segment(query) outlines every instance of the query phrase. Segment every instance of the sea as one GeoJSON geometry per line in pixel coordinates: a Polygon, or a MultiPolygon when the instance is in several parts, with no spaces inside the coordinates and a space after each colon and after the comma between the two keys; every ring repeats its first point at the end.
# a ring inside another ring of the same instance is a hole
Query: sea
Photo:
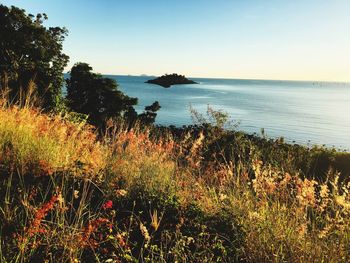
{"type": "Polygon", "coordinates": [[[208,107],[227,113],[234,129],[243,131],[250,134],[264,135],[271,138],[284,138],[286,142],[302,144],[307,146],[320,145],[344,151],[350,151],[350,83],[319,82],[235,79],[189,78],[199,83],[186,85],[174,85],[167,89],[157,85],[144,83],[152,76],[123,76],[107,75],[107,77],[115,79],[119,85],[119,89],[129,96],[138,98],[138,104],[135,108],[138,112],[142,112],[144,107],[158,101],[161,106],[156,119],[156,123],[162,125],[171,125],[180,126],[194,123],[192,109],[206,117],[208,107]]]}

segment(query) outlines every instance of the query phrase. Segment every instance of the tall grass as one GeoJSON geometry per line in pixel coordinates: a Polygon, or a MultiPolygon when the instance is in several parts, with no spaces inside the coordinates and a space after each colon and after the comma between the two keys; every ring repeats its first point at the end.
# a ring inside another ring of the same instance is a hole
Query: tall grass
{"type": "Polygon", "coordinates": [[[296,170],[287,171],[289,160],[285,158],[285,163],[262,160],[261,155],[251,147],[248,153],[242,144],[252,143],[245,138],[236,138],[233,159],[228,159],[224,152],[219,151],[209,158],[206,152],[208,135],[204,133],[188,133],[174,141],[170,133],[158,135],[149,128],[136,126],[131,129],[120,122],[109,122],[103,136],[83,122],[73,120],[70,114],[45,114],[28,104],[11,105],[4,98],[0,108],[0,198],[0,258],[2,262],[221,262],[349,262],[350,234],[350,185],[341,182],[336,171],[330,171],[326,180],[321,182],[306,176],[300,176],[296,170]]]}

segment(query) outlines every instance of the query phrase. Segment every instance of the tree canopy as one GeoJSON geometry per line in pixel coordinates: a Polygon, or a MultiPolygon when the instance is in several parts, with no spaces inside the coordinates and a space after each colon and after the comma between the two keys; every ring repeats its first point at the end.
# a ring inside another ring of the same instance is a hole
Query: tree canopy
{"type": "Polygon", "coordinates": [[[144,112],[138,115],[139,120],[143,123],[146,124],[153,124],[155,121],[157,115],[156,111],[157,112],[161,107],[158,101],[155,101],[152,105],[146,106],[144,112]]]}
{"type": "Polygon", "coordinates": [[[47,14],[38,14],[34,16],[30,14],[26,14],[25,10],[12,6],[10,8],[0,4],[0,88],[9,88],[12,96],[15,97],[19,94],[20,89],[26,89],[30,80],[35,83],[39,97],[43,100],[43,108],[55,108],[61,99],[61,88],[64,80],[63,75],[64,68],[67,64],[69,57],[62,52],[62,44],[67,34],[67,29],[59,27],[52,27],[46,28],[43,24],[44,20],[48,20],[47,14]]]}
{"type": "Polygon", "coordinates": [[[89,115],[90,122],[96,125],[100,125],[110,118],[135,116],[133,106],[137,104],[137,98],[132,98],[126,95],[118,89],[118,85],[115,80],[103,77],[99,74],[93,73],[92,68],[86,63],[77,63],[72,68],[70,72],[70,78],[66,80],[67,88],[67,95],[68,105],[73,111],[89,115]]]}
{"type": "Polygon", "coordinates": [[[152,124],[155,120],[157,111],[160,107],[158,102],[146,107],[144,112],[138,115],[133,106],[137,104],[137,99],[128,96],[118,89],[118,84],[114,80],[92,72],[92,68],[87,63],[76,63],[70,71],[70,78],[66,80],[67,88],[67,104],[63,104],[62,87],[64,82],[63,71],[70,58],[62,52],[64,40],[68,31],[63,27],[46,27],[42,24],[49,18],[44,13],[35,15],[26,14],[25,10],[13,6],[9,7],[0,4],[0,90],[8,89],[12,101],[20,98],[21,91],[25,91],[34,83],[42,107],[48,110],[55,109],[59,106],[66,105],[73,111],[88,115],[90,123],[101,127],[107,119],[121,117],[132,123],[138,120],[146,124],[152,124]]]}
{"type": "Polygon", "coordinates": [[[128,122],[131,125],[138,121],[143,124],[150,125],[154,123],[157,115],[157,112],[161,107],[158,101],[155,101],[151,106],[146,106],[144,112],[139,115],[134,108],[138,101],[138,99],[127,96],[123,92],[119,90],[117,82],[113,79],[104,77],[101,75],[92,72],[92,67],[86,63],[76,63],[72,68],[70,72],[70,77],[66,79],[67,93],[67,103],[71,110],[88,115],[89,122],[97,126],[102,127],[108,119],[122,118],[128,122]]]}
{"type": "Polygon", "coordinates": [[[156,84],[168,89],[171,85],[188,84],[198,84],[198,83],[186,78],[184,75],[179,75],[175,73],[171,74],[166,74],[160,77],[154,79],[148,80],[144,83],[146,83],[156,84]]]}

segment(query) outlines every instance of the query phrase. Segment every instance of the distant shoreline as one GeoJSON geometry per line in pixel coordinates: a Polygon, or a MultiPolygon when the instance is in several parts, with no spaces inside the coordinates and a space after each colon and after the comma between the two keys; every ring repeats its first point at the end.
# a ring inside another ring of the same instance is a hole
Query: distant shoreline
{"type": "MultiPolygon", "coordinates": [[[[306,83],[313,83],[317,84],[318,83],[339,84],[350,85],[350,81],[332,81],[326,80],[328,81],[310,80],[295,80],[285,79],[287,80],[279,79],[265,79],[245,78],[228,78],[222,77],[224,78],[218,77],[196,77],[188,76],[188,78],[195,80],[204,79],[223,80],[227,80],[248,81],[259,81],[280,82],[285,82],[306,83]]],[[[146,78],[150,78],[157,77],[154,75],[132,75],[116,74],[118,75],[112,74],[102,74],[103,76],[110,77],[110,76],[115,77],[133,77],[146,78]]],[[[69,73],[64,73],[67,74],[69,73]]]]}

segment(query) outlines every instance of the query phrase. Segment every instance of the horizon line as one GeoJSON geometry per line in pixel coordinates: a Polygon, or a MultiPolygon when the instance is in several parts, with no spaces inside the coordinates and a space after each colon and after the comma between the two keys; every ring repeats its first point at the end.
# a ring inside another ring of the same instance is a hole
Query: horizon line
{"type": "MultiPolygon", "coordinates": [[[[300,82],[310,82],[329,83],[350,84],[350,80],[343,81],[337,80],[315,80],[309,79],[305,80],[299,79],[269,79],[253,78],[249,78],[229,77],[217,77],[189,76],[185,76],[189,78],[206,79],[215,79],[236,80],[246,80],[267,81],[279,81],[300,82]]],[[[172,73],[165,73],[161,75],[147,74],[117,74],[105,73],[93,72],[99,74],[100,74],[104,76],[122,76],[143,77],[158,77],[167,74],[174,74],[172,73]]],[[[67,72],[64,72],[64,74],[69,74],[68,70],[67,72]]],[[[181,75],[183,75],[180,73],[176,73],[181,75]]]]}

